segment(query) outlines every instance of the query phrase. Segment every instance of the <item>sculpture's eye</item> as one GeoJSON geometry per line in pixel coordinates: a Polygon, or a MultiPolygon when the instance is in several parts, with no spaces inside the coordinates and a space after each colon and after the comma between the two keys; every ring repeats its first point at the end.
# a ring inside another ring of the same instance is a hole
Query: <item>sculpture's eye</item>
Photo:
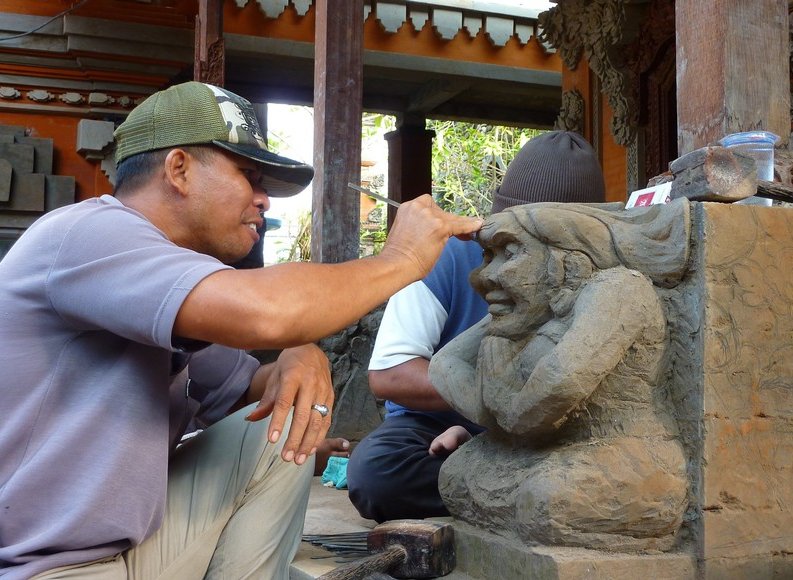
{"type": "Polygon", "coordinates": [[[518,245],[510,243],[504,246],[503,251],[504,256],[505,260],[509,260],[519,253],[520,249],[518,245]]]}

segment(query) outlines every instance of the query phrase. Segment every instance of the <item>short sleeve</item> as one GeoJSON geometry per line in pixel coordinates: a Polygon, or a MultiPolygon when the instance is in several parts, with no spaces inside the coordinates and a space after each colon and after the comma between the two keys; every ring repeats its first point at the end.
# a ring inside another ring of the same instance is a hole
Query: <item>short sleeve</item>
{"type": "Polygon", "coordinates": [[[47,295],[53,308],[67,323],[82,331],[103,330],[139,343],[172,349],[172,329],[177,314],[186,296],[206,276],[228,267],[211,257],[175,245],[158,229],[141,215],[117,203],[103,206],[71,224],[68,231],[56,233],[62,237],[51,270],[47,276],[47,295]]]}
{"type": "Polygon", "coordinates": [[[394,367],[414,358],[421,357],[429,360],[433,354],[438,343],[447,318],[447,312],[424,282],[419,281],[412,284],[392,296],[387,305],[378,332],[368,370],[382,370],[394,367]]]}

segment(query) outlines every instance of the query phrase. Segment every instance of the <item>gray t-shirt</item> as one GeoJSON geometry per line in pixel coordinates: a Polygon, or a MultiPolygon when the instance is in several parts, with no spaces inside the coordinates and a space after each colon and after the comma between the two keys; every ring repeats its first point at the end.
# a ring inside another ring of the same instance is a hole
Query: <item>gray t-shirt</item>
{"type": "MultiPolygon", "coordinates": [[[[0,263],[0,393],[3,415],[0,421],[0,576],[5,580],[24,578],[55,567],[89,561],[114,554],[138,544],[158,529],[163,519],[170,440],[180,433],[168,425],[186,416],[170,409],[169,400],[185,402],[184,397],[169,397],[169,385],[186,361],[172,341],[173,322],[186,296],[204,277],[228,267],[211,257],[176,246],[148,220],[113,197],[104,196],[51,212],[31,226],[0,263]]],[[[212,394],[212,379],[201,381],[205,412],[213,421],[248,385],[221,382],[219,394],[212,394]]],[[[226,349],[225,363],[249,379],[256,361],[233,349],[226,349]]]]}

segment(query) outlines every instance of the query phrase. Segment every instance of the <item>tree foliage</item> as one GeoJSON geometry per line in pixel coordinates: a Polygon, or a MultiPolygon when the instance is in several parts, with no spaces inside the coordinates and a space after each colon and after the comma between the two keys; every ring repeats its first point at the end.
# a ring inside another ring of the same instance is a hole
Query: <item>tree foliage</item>
{"type": "Polygon", "coordinates": [[[499,184],[509,163],[528,140],[542,132],[538,130],[447,121],[429,120],[426,128],[435,131],[432,153],[433,197],[442,208],[453,213],[474,216],[488,215],[492,204],[492,194],[499,184]]]}
{"type": "MultiPolygon", "coordinates": [[[[433,198],[444,210],[461,215],[484,216],[489,214],[492,203],[492,194],[499,184],[509,163],[524,144],[543,131],[510,127],[436,120],[427,120],[427,129],[435,131],[432,149],[432,164],[433,198]]],[[[287,261],[310,261],[311,213],[300,215],[299,232],[286,258],[287,261]]],[[[395,121],[393,117],[365,112],[362,124],[362,139],[382,139],[385,133],[395,129],[395,121]]],[[[384,219],[380,228],[362,228],[360,232],[361,254],[378,253],[386,238],[385,223],[384,219]]]]}

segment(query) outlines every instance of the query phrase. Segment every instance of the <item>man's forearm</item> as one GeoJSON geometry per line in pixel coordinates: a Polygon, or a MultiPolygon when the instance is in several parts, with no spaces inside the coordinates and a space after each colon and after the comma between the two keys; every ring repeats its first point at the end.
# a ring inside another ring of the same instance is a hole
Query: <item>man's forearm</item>
{"type": "Polygon", "coordinates": [[[285,348],[315,341],[334,333],[357,320],[387,300],[392,293],[412,281],[416,276],[380,257],[337,264],[290,263],[276,265],[256,270],[221,271],[211,275],[198,284],[185,300],[176,322],[175,333],[179,336],[215,342],[239,348],[285,348]]]}
{"type": "Polygon", "coordinates": [[[251,270],[223,270],[207,276],[192,289],[182,303],[173,329],[177,336],[246,349],[282,348],[309,343],[339,331],[387,300],[395,292],[428,274],[451,235],[470,235],[481,227],[482,220],[445,213],[425,194],[401,206],[385,246],[378,256],[338,264],[290,263],[251,270]]]}
{"type": "Polygon", "coordinates": [[[386,369],[369,371],[369,382],[372,392],[379,398],[388,400],[415,410],[426,411],[447,411],[452,409],[437,392],[430,381],[428,373],[429,361],[421,357],[417,357],[399,365],[386,369]]]}

